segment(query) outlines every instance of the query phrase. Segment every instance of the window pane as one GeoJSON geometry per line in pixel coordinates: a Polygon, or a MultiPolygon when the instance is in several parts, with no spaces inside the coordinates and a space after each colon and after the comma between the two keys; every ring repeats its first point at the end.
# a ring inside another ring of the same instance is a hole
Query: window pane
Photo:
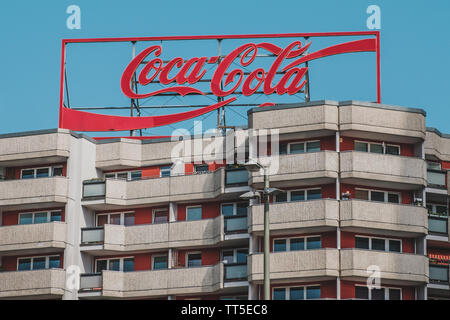
{"type": "Polygon", "coordinates": [[[34,270],[38,270],[45,269],[46,262],[46,258],[44,257],[40,257],[42,258],[34,258],[32,264],[33,265],[32,269],[34,270]]]}
{"type": "Polygon", "coordinates": [[[49,260],[49,268],[60,268],[60,257],[56,256],[52,257],[50,257],[49,260]]]}
{"type": "Polygon", "coordinates": [[[19,223],[20,224],[32,224],[32,214],[30,213],[26,213],[28,214],[20,214],[19,223]]]}
{"type": "Polygon", "coordinates": [[[247,211],[248,203],[238,203],[237,206],[237,215],[247,215],[247,211]]]}
{"type": "Polygon", "coordinates": [[[169,166],[165,166],[160,168],[160,176],[162,177],[166,177],[170,176],[171,172],[171,167],[169,166]]]}
{"type": "Polygon", "coordinates": [[[371,200],[374,201],[384,202],[384,192],[372,191],[371,192],[371,200]]]}
{"type": "Polygon", "coordinates": [[[383,148],[381,144],[370,144],[370,152],[373,153],[378,153],[382,154],[383,152],[383,148]]]}
{"type": "Polygon", "coordinates": [[[388,202],[393,203],[398,203],[400,202],[399,195],[397,194],[392,193],[388,193],[388,202]]]}
{"type": "Polygon", "coordinates": [[[394,252],[401,252],[401,242],[398,240],[389,240],[389,251],[394,252]]]}
{"type": "Polygon", "coordinates": [[[385,251],[385,240],[383,239],[379,239],[373,238],[372,241],[372,250],[376,250],[385,251]]]}
{"type": "Polygon", "coordinates": [[[133,213],[125,213],[124,218],[124,225],[126,226],[130,226],[135,224],[135,214],[133,213]]]}
{"type": "Polygon", "coordinates": [[[27,179],[34,178],[34,170],[32,169],[28,169],[26,170],[22,170],[22,179],[27,179]]]}
{"type": "Polygon", "coordinates": [[[304,152],[304,143],[296,143],[294,144],[290,144],[290,152],[291,154],[302,153],[304,152]]]}
{"type": "Polygon", "coordinates": [[[97,260],[96,262],[97,266],[96,268],[96,272],[100,273],[101,272],[104,270],[107,270],[107,260],[97,260]]]}
{"type": "Polygon", "coordinates": [[[307,142],[306,147],[306,151],[309,152],[313,152],[320,151],[320,141],[316,141],[312,142],[307,142]]]}
{"type": "Polygon", "coordinates": [[[46,223],[47,221],[47,212],[38,212],[40,213],[35,213],[34,218],[34,222],[35,224],[42,223],[46,223]]]}
{"type": "Polygon", "coordinates": [[[234,261],[234,254],[233,250],[224,250],[222,254],[223,256],[222,260],[227,263],[233,263],[234,261]]]}
{"type": "Polygon", "coordinates": [[[355,237],[355,247],[361,249],[369,249],[369,238],[357,237],[355,237]]]}
{"type": "Polygon", "coordinates": [[[123,262],[123,271],[126,272],[130,272],[134,271],[134,258],[125,258],[123,262]]]}
{"type": "Polygon", "coordinates": [[[237,250],[237,263],[245,263],[247,262],[248,250],[237,250]]]}
{"type": "Polygon", "coordinates": [[[110,224],[120,225],[120,214],[111,214],[110,217],[110,224]]]}
{"type": "Polygon", "coordinates": [[[286,240],[284,239],[280,239],[282,240],[275,240],[274,242],[274,246],[273,251],[276,252],[282,252],[286,251],[286,240]]]}
{"type": "Polygon", "coordinates": [[[188,267],[194,267],[201,266],[201,255],[200,253],[198,254],[188,254],[188,267]]]}
{"type": "Polygon", "coordinates": [[[355,142],[355,151],[369,152],[368,151],[368,145],[367,143],[359,142],[355,142]]]}
{"type": "Polygon", "coordinates": [[[101,227],[108,223],[107,220],[108,220],[108,216],[106,215],[98,215],[97,218],[97,226],[100,227],[101,227]]]}
{"type": "Polygon", "coordinates": [[[379,288],[381,289],[372,289],[371,293],[372,297],[372,300],[385,300],[385,289],[383,288],[379,288]]]}
{"type": "Polygon", "coordinates": [[[19,271],[26,270],[31,270],[31,259],[19,259],[18,265],[18,269],[19,271]]]}
{"type": "Polygon", "coordinates": [[[154,216],[153,223],[165,223],[169,221],[169,212],[166,210],[162,211],[158,210],[159,211],[155,211],[154,216]]]}
{"type": "Polygon", "coordinates": [[[304,239],[302,238],[298,238],[296,239],[290,239],[290,251],[293,251],[304,250],[304,239]]]}
{"type": "Polygon", "coordinates": [[[442,216],[447,216],[447,208],[446,206],[442,206],[436,205],[436,213],[442,216]]]}
{"type": "Polygon", "coordinates": [[[441,170],[441,164],[438,162],[427,162],[427,169],[432,170],[441,170]]]}
{"type": "Polygon", "coordinates": [[[321,238],[319,237],[309,237],[311,238],[307,238],[307,249],[317,249],[321,248],[321,238]]]}
{"type": "Polygon", "coordinates": [[[287,200],[287,193],[282,193],[275,196],[275,202],[286,202],[287,200]]]}
{"type": "Polygon", "coordinates": [[[195,220],[201,220],[202,218],[202,208],[200,207],[190,207],[192,208],[187,208],[187,215],[186,220],[190,221],[195,220]]]}
{"type": "Polygon", "coordinates": [[[392,146],[388,145],[387,147],[386,145],[386,154],[397,155],[401,154],[400,153],[400,148],[397,146],[392,146]]]}
{"type": "Polygon", "coordinates": [[[40,168],[42,169],[37,169],[36,172],[36,176],[37,178],[48,177],[49,175],[49,168],[40,168]]]}
{"type": "Polygon", "coordinates": [[[153,264],[153,268],[154,270],[167,269],[168,267],[168,257],[166,256],[160,256],[158,257],[154,257],[153,264]]]}
{"type": "Polygon", "coordinates": [[[400,289],[389,289],[389,300],[401,300],[401,293],[400,289]]]}
{"type": "Polygon", "coordinates": [[[276,288],[278,289],[274,289],[273,294],[273,300],[286,300],[286,290],[283,288],[276,288]]]}
{"type": "Polygon", "coordinates": [[[365,200],[369,200],[369,191],[365,190],[363,190],[355,189],[355,198],[358,199],[365,200]]]}
{"type": "Polygon", "coordinates": [[[195,172],[198,173],[204,173],[209,172],[209,166],[207,165],[195,165],[194,168],[195,168],[195,172]]]}
{"type": "Polygon", "coordinates": [[[234,212],[234,208],[233,204],[226,204],[221,206],[222,214],[222,215],[227,216],[232,216],[234,212]]]}
{"type": "Polygon", "coordinates": [[[117,178],[120,179],[127,180],[128,178],[128,174],[127,172],[123,172],[121,173],[117,173],[117,178]]]}
{"type": "Polygon", "coordinates": [[[116,271],[120,271],[120,259],[112,259],[114,260],[109,260],[109,266],[108,270],[116,271]]]}
{"type": "Polygon", "coordinates": [[[322,198],[321,193],[321,189],[315,189],[311,190],[307,190],[307,200],[311,200],[320,199],[322,198]]]}
{"type": "Polygon", "coordinates": [[[290,300],[303,300],[304,298],[304,288],[300,287],[296,288],[290,288],[290,300]]]}
{"type": "Polygon", "coordinates": [[[105,178],[115,178],[115,173],[107,173],[106,175],[105,173],[105,178]]]}
{"type": "Polygon", "coordinates": [[[164,210],[165,211],[159,211],[159,210],[154,212],[154,223],[167,223],[168,221],[168,211],[164,210]]]}
{"type": "Polygon", "coordinates": [[[307,287],[306,292],[306,299],[320,299],[320,287],[316,286],[318,287],[307,287]]]}
{"type": "Polygon", "coordinates": [[[51,212],[50,220],[51,222],[56,221],[62,221],[62,218],[61,211],[55,211],[51,212]]]}
{"type": "Polygon", "coordinates": [[[369,299],[369,294],[368,289],[367,287],[359,286],[355,286],[355,298],[360,299],[369,299]]]}
{"type": "Polygon", "coordinates": [[[279,146],[279,153],[280,155],[287,154],[287,144],[285,143],[281,144],[279,146]]]}
{"type": "Polygon", "coordinates": [[[52,175],[55,176],[62,176],[63,174],[63,168],[61,167],[55,167],[52,169],[53,171],[52,175]]]}
{"type": "Polygon", "coordinates": [[[304,201],[305,199],[305,191],[303,190],[299,191],[292,191],[291,194],[291,201],[304,201]]]}
{"type": "Polygon", "coordinates": [[[131,172],[130,176],[131,180],[140,180],[142,177],[142,172],[140,171],[133,171],[135,172],[131,172]]]}

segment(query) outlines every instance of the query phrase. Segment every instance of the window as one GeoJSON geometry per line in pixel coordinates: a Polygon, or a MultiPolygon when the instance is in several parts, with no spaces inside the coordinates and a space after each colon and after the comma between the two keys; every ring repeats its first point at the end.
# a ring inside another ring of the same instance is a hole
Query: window
{"type": "Polygon", "coordinates": [[[441,171],[442,169],[441,163],[439,162],[435,162],[427,161],[427,168],[428,170],[432,170],[441,171]]]}
{"type": "Polygon", "coordinates": [[[160,177],[167,177],[171,176],[171,166],[164,166],[160,168],[160,177]]]}
{"type": "Polygon", "coordinates": [[[201,260],[201,253],[190,253],[188,254],[187,255],[187,267],[198,267],[202,265],[201,260]]]}
{"type": "Polygon", "coordinates": [[[23,169],[21,171],[21,179],[26,179],[41,178],[53,176],[62,176],[63,174],[63,166],[50,166],[48,167],[37,168],[23,169]]]}
{"type": "Polygon", "coordinates": [[[381,202],[385,202],[401,204],[401,194],[396,192],[372,190],[355,188],[355,199],[374,201],[381,202]]]}
{"type": "Polygon", "coordinates": [[[428,214],[431,215],[445,217],[449,216],[448,215],[448,209],[446,205],[428,203],[426,206],[428,210],[428,214]]]}
{"type": "Polygon", "coordinates": [[[315,189],[293,190],[281,193],[275,196],[274,202],[288,202],[299,201],[312,200],[321,199],[322,197],[321,191],[320,187],[315,189]]]}
{"type": "Polygon", "coordinates": [[[365,286],[361,286],[357,285],[355,288],[355,298],[359,299],[376,300],[401,300],[401,289],[395,288],[390,288],[382,287],[378,289],[374,288],[375,289],[370,290],[365,286]]]}
{"type": "Polygon", "coordinates": [[[399,145],[395,145],[382,143],[378,143],[359,141],[355,141],[354,145],[354,149],[355,151],[364,152],[376,153],[381,154],[400,155],[400,147],[399,145]]]}
{"type": "Polygon", "coordinates": [[[195,220],[201,220],[202,218],[202,207],[200,206],[198,207],[187,207],[186,210],[186,220],[190,221],[195,220]]]}
{"type": "Polygon", "coordinates": [[[116,271],[130,272],[134,271],[134,257],[123,257],[125,258],[120,258],[100,259],[96,260],[96,272],[99,273],[103,271],[103,270],[116,271]]]}
{"type": "Polygon", "coordinates": [[[402,252],[402,241],[395,239],[389,239],[369,237],[355,236],[355,248],[361,249],[372,250],[384,251],[395,252],[402,252]]]}
{"type": "Polygon", "coordinates": [[[321,236],[308,236],[306,237],[302,237],[279,239],[274,239],[273,246],[273,252],[278,252],[291,251],[321,249],[321,236]]]}
{"type": "Polygon", "coordinates": [[[142,170],[136,170],[132,171],[127,171],[119,172],[105,173],[105,178],[118,179],[126,180],[130,181],[134,180],[138,180],[142,179],[142,170]]]}
{"type": "Polygon", "coordinates": [[[246,216],[247,212],[248,202],[244,202],[240,203],[232,203],[222,204],[221,207],[221,211],[222,215],[227,216],[246,216]]]}
{"type": "Polygon", "coordinates": [[[100,213],[96,215],[97,225],[95,226],[100,227],[101,227],[107,224],[121,225],[130,226],[135,224],[135,213],[133,212],[121,212],[123,213],[117,212],[119,213],[100,213]]]}
{"type": "Polygon", "coordinates": [[[222,251],[222,261],[225,263],[238,263],[243,264],[247,263],[248,249],[227,249],[222,251]]]}
{"type": "Polygon", "coordinates": [[[153,262],[152,265],[152,269],[155,270],[167,269],[168,267],[168,256],[166,255],[159,255],[161,256],[156,256],[152,257],[153,262]]]}
{"type": "Polygon", "coordinates": [[[37,270],[53,268],[60,268],[60,257],[58,256],[39,256],[41,257],[20,258],[18,259],[17,268],[18,271],[33,270],[37,270]]]}
{"type": "Polygon", "coordinates": [[[194,172],[197,173],[208,173],[209,171],[209,165],[207,164],[201,164],[197,165],[194,165],[194,172]]]}
{"type": "Polygon", "coordinates": [[[273,300],[295,300],[316,299],[320,299],[320,286],[315,285],[313,286],[287,287],[285,288],[274,288],[272,294],[273,296],[273,300]]]}
{"type": "Polygon", "coordinates": [[[162,209],[154,209],[153,212],[153,223],[157,224],[158,223],[166,223],[169,221],[168,214],[168,209],[164,209],[166,208],[162,209]]]}
{"type": "Polygon", "coordinates": [[[61,221],[62,214],[61,211],[50,211],[46,212],[42,212],[24,213],[20,213],[19,216],[19,223],[20,225],[29,224],[34,224],[51,222],[56,221],[61,221]]]}
{"type": "Polygon", "coordinates": [[[320,151],[320,142],[318,139],[317,141],[295,142],[296,143],[281,144],[280,147],[280,154],[284,154],[288,153],[291,154],[295,154],[309,152],[315,152],[320,151]]]}

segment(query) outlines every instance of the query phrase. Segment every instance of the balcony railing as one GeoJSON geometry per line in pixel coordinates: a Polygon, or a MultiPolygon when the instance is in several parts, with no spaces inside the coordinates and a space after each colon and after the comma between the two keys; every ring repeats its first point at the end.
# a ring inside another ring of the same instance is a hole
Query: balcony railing
{"type": "Polygon", "coordinates": [[[84,181],[83,184],[83,194],[82,192],[83,198],[89,199],[90,198],[105,197],[106,191],[106,185],[105,181],[101,180],[91,180],[89,181],[84,181]]]}
{"type": "Polygon", "coordinates": [[[430,283],[436,284],[447,285],[449,284],[449,266],[439,265],[430,265],[429,268],[430,283]]]}
{"type": "Polygon", "coordinates": [[[448,217],[445,216],[441,217],[437,216],[429,215],[428,220],[428,228],[430,233],[434,233],[447,235],[448,233],[448,217]]]}
{"type": "Polygon", "coordinates": [[[102,286],[102,274],[100,273],[92,273],[90,274],[81,274],[80,277],[80,291],[94,291],[101,290],[102,286]]]}
{"type": "Polygon", "coordinates": [[[104,241],[104,228],[102,227],[95,227],[93,228],[82,228],[81,231],[81,244],[85,244],[83,245],[90,244],[103,243],[104,241]]]}
{"type": "Polygon", "coordinates": [[[246,215],[244,216],[225,216],[224,219],[224,229],[225,233],[236,233],[247,232],[248,228],[247,216],[246,215]]]}
{"type": "Polygon", "coordinates": [[[235,263],[231,264],[224,264],[224,275],[225,281],[230,281],[247,280],[247,264],[245,263],[235,263]]]}
{"type": "Polygon", "coordinates": [[[249,176],[248,171],[244,168],[241,168],[237,169],[226,169],[225,174],[225,183],[227,187],[244,186],[248,185],[249,176]]]}

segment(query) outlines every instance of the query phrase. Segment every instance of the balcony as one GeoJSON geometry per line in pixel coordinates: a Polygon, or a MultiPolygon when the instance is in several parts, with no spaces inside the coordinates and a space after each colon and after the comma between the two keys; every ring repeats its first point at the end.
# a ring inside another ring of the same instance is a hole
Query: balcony
{"type": "Polygon", "coordinates": [[[132,251],[141,250],[154,250],[172,248],[202,246],[200,247],[215,245],[222,241],[224,236],[223,232],[224,226],[223,217],[221,216],[212,219],[208,219],[192,221],[181,221],[166,223],[128,226],[106,224],[103,228],[85,228],[81,230],[81,242],[83,251],[101,251],[102,255],[108,252],[132,251]],[[95,246],[102,245],[100,249],[95,246]]]}
{"type": "Polygon", "coordinates": [[[61,162],[65,162],[70,153],[70,134],[69,130],[61,129],[45,130],[23,133],[25,134],[0,135],[0,166],[21,166],[61,162]]]}
{"type": "Polygon", "coordinates": [[[144,271],[125,272],[111,271],[103,271],[102,274],[95,274],[91,276],[81,275],[79,296],[82,297],[94,291],[101,292],[101,297],[118,298],[160,297],[169,295],[202,294],[214,292],[223,288],[224,270],[223,264],[218,264],[213,266],[209,266],[186,268],[144,271]]]}
{"type": "MultiPolygon", "coordinates": [[[[271,232],[277,233],[289,230],[299,230],[307,228],[324,229],[336,228],[338,226],[339,214],[339,204],[337,200],[329,199],[320,199],[322,200],[300,201],[296,202],[274,203],[270,204],[270,214],[269,216],[271,232]]],[[[252,205],[249,210],[249,233],[263,233],[264,227],[264,205],[252,205]]]]}
{"type": "Polygon", "coordinates": [[[172,202],[194,200],[212,199],[224,193],[225,186],[224,182],[225,176],[225,170],[222,168],[210,173],[184,175],[128,181],[119,179],[106,179],[106,181],[85,181],[83,184],[83,205],[97,209],[104,209],[115,208],[119,206],[126,206],[154,204],[168,202],[172,202]]]}
{"type": "MultiPolygon", "coordinates": [[[[339,276],[339,250],[330,248],[323,248],[323,249],[300,251],[280,252],[270,253],[270,276],[271,280],[279,282],[308,281],[313,281],[330,280],[339,276]]],[[[262,282],[264,277],[264,258],[262,253],[249,255],[249,281],[258,282],[262,282]]]]}
{"type": "Polygon", "coordinates": [[[317,102],[302,103],[298,104],[273,107],[263,107],[250,110],[248,116],[249,128],[254,129],[279,129],[279,134],[296,134],[300,132],[306,134],[312,131],[318,131],[332,133],[338,130],[338,106],[337,102],[331,101],[315,101],[317,102]]]}
{"type": "Polygon", "coordinates": [[[0,272],[0,298],[5,299],[58,299],[62,298],[65,290],[65,270],[61,269],[48,269],[44,270],[22,271],[0,272]]]}
{"type": "Polygon", "coordinates": [[[341,229],[348,231],[356,231],[379,234],[394,235],[401,233],[406,236],[418,236],[426,234],[428,229],[427,209],[423,207],[361,200],[353,199],[354,200],[341,201],[340,211],[341,229]]]}
{"type": "Polygon", "coordinates": [[[245,263],[234,263],[230,264],[224,264],[224,278],[225,282],[240,281],[247,281],[247,264],[245,263]]]}
{"type": "Polygon", "coordinates": [[[446,172],[435,170],[427,170],[427,185],[429,188],[442,189],[446,189],[446,184],[447,176],[446,172]]]}
{"type": "Polygon", "coordinates": [[[347,131],[346,135],[353,135],[362,138],[369,138],[381,140],[387,140],[388,134],[392,140],[392,136],[401,137],[405,143],[412,143],[425,140],[426,133],[425,120],[425,112],[420,109],[416,109],[384,105],[373,103],[353,101],[339,102],[339,122],[341,131],[347,131]]]}
{"type": "MultiPolygon", "coordinates": [[[[263,164],[266,160],[270,160],[271,166],[277,169],[270,173],[270,177],[271,186],[278,186],[282,187],[293,186],[303,186],[315,184],[333,183],[338,174],[338,153],[333,151],[321,151],[308,153],[283,155],[260,159],[263,164]]],[[[263,187],[263,176],[258,172],[251,175],[250,183],[259,187],[263,187]]]]}
{"type": "Polygon", "coordinates": [[[30,179],[10,180],[0,181],[0,207],[6,208],[22,209],[31,207],[36,208],[51,207],[63,204],[67,202],[68,188],[68,179],[65,177],[56,176],[46,178],[30,179]]]}
{"type": "Polygon", "coordinates": [[[340,153],[341,169],[341,181],[344,183],[366,185],[374,187],[402,189],[405,190],[412,190],[420,188],[426,185],[426,163],[423,159],[391,155],[380,154],[352,151],[346,151],[340,153]]]}
{"type": "Polygon", "coordinates": [[[448,286],[449,284],[449,265],[434,265],[430,264],[429,266],[430,284],[441,285],[448,286]]]}
{"type": "Polygon", "coordinates": [[[20,251],[29,250],[47,249],[51,248],[58,249],[65,249],[67,238],[67,225],[63,222],[50,222],[50,223],[4,226],[0,228],[0,252],[4,255],[16,254],[20,251]]]}
{"type": "Polygon", "coordinates": [[[248,229],[248,220],[246,215],[244,216],[228,216],[224,217],[224,232],[228,234],[233,233],[247,233],[248,229]]]}
{"type": "Polygon", "coordinates": [[[428,258],[425,256],[405,253],[385,252],[371,250],[353,249],[344,249],[340,251],[341,259],[341,276],[343,280],[356,281],[365,281],[373,273],[367,269],[371,266],[377,266],[380,270],[381,282],[386,284],[409,285],[414,285],[428,283],[429,274],[428,267],[428,258]]]}

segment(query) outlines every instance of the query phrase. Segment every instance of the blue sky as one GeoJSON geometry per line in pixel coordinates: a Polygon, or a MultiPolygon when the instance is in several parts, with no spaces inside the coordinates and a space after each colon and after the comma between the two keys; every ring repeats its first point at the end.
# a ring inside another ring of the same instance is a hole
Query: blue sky
{"type": "MultiPolygon", "coordinates": [[[[450,14],[450,0],[419,1],[393,0],[383,1],[346,0],[308,1],[198,1],[80,1],[0,1],[0,31],[2,38],[2,49],[0,53],[0,133],[6,133],[58,127],[58,109],[61,39],[68,38],[230,34],[354,31],[366,31],[367,5],[376,4],[381,8],[381,38],[382,102],[386,104],[424,108],[427,112],[427,126],[435,127],[444,132],[450,133],[450,102],[448,98],[450,66],[450,43],[448,18],[450,14]],[[70,30],[66,28],[67,8],[71,3],[81,7],[81,30],[70,30]]],[[[71,65],[69,83],[73,88],[73,103],[78,106],[123,105],[128,103],[116,88],[118,81],[115,77],[122,68],[109,68],[114,62],[129,59],[131,53],[120,47],[70,47],[69,56],[71,65]],[[87,72],[95,72],[98,62],[104,56],[104,66],[97,67],[106,75],[101,81],[87,72]]],[[[374,73],[374,55],[348,57],[343,60],[322,60],[311,67],[311,100],[375,100],[374,73]]],[[[246,109],[227,111],[227,123],[242,124],[246,109]]],[[[170,134],[173,126],[145,131],[147,135],[170,134]]],[[[215,125],[215,115],[204,120],[204,129],[215,125]]],[[[151,110],[142,115],[166,114],[175,111],[151,110]]],[[[200,46],[182,49],[181,53],[190,54],[190,49],[202,50],[200,46]]],[[[189,129],[192,121],[175,125],[189,129]]]]}

